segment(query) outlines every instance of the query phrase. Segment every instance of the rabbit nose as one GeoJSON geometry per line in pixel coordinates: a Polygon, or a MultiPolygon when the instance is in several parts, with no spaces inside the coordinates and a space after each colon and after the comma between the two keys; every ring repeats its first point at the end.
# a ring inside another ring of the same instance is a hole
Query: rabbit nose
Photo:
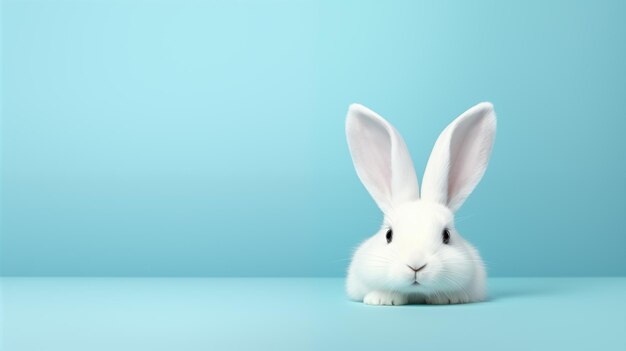
{"type": "Polygon", "coordinates": [[[428,265],[426,264],[422,265],[422,266],[418,268],[414,268],[413,266],[409,265],[406,266],[408,267],[415,272],[418,272],[425,268],[428,265]]]}

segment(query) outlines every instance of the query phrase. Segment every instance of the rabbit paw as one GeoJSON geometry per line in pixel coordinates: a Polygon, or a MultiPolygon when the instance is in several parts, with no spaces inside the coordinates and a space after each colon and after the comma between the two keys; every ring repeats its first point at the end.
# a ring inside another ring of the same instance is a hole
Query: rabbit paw
{"type": "Polygon", "coordinates": [[[364,297],[363,302],[369,305],[403,305],[408,303],[408,296],[404,294],[395,293],[380,291],[374,291],[369,293],[364,297]]]}
{"type": "Polygon", "coordinates": [[[430,296],[426,299],[426,303],[429,304],[460,304],[469,302],[469,300],[465,297],[457,295],[452,294],[448,295],[438,294],[439,295],[434,295],[430,296]]]}

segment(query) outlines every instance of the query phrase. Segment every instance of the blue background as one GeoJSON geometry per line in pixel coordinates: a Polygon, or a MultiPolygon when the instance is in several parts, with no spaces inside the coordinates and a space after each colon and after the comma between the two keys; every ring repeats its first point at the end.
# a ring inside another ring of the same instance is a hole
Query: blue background
{"type": "Polygon", "coordinates": [[[348,104],[359,101],[387,117],[404,135],[420,176],[437,135],[453,118],[479,101],[493,101],[500,121],[493,159],[483,181],[458,214],[460,231],[481,250],[492,276],[601,276],[626,274],[626,235],[622,221],[626,210],[626,175],[623,131],[626,126],[626,3],[619,1],[452,2],[278,1],[67,1],[2,1],[2,143],[0,267],[2,275],[151,276],[342,276],[353,248],[377,229],[382,217],[355,175],[345,141],[344,120],[348,104]]]}

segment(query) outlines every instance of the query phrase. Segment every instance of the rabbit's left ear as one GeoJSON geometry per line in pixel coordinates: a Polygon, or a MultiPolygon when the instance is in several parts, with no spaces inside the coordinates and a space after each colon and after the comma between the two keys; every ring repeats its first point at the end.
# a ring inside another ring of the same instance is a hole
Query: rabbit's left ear
{"type": "Polygon", "coordinates": [[[374,199],[381,210],[386,214],[395,206],[408,201],[417,200],[419,196],[418,182],[410,155],[402,138],[395,128],[388,122],[375,112],[359,104],[352,104],[349,109],[346,121],[346,131],[349,148],[357,174],[366,188],[374,199]]]}
{"type": "Polygon", "coordinates": [[[480,181],[487,167],[495,137],[496,127],[496,117],[491,103],[481,103],[471,108],[456,119],[443,131],[436,142],[426,167],[422,185],[422,199],[436,202],[445,205],[453,211],[458,209],[480,181]]]}

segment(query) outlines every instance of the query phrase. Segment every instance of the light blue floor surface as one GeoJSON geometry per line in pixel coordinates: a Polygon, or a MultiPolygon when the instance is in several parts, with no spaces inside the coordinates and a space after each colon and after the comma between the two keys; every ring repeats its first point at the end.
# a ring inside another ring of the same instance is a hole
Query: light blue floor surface
{"type": "Polygon", "coordinates": [[[348,301],[344,295],[342,279],[322,278],[2,278],[1,283],[1,324],[2,350],[10,351],[166,350],[463,350],[626,350],[626,278],[495,278],[490,280],[490,301],[465,305],[374,307],[348,301]]]}

